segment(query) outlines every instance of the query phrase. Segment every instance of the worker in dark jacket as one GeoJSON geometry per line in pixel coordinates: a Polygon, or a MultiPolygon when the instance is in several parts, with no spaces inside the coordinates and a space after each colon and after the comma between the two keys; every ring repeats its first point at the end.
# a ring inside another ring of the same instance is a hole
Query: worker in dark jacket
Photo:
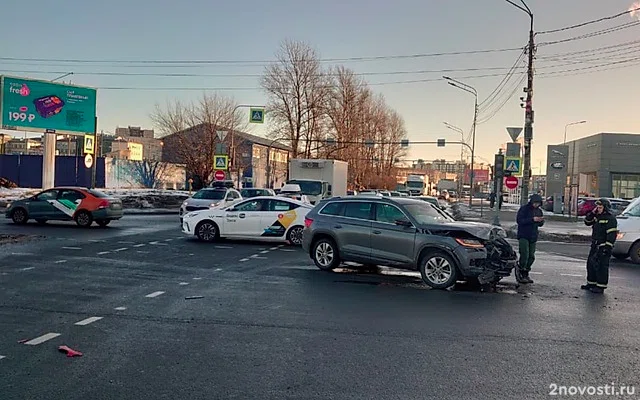
{"type": "Polygon", "coordinates": [[[612,251],[618,232],[617,219],[610,211],[611,206],[609,201],[603,198],[596,201],[596,208],[585,216],[585,224],[592,227],[592,237],[591,248],[587,263],[587,283],[580,288],[596,293],[603,293],[607,287],[609,275],[609,264],[612,251]]]}
{"type": "Polygon", "coordinates": [[[540,207],[542,203],[542,197],[537,194],[533,194],[530,198],[529,202],[521,207],[517,214],[517,223],[518,227],[517,238],[519,242],[519,266],[516,272],[516,278],[519,283],[533,283],[533,280],[528,276],[535,259],[535,254],[538,237],[538,228],[543,226],[544,222],[544,218],[543,213],[540,207]]]}

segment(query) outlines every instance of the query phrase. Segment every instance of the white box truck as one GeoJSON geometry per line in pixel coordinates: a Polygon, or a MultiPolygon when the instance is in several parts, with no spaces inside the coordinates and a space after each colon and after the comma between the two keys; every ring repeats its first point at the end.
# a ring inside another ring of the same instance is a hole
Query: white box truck
{"type": "Polygon", "coordinates": [[[416,174],[412,174],[407,176],[406,187],[409,191],[411,196],[421,196],[425,194],[425,190],[427,185],[427,179],[425,175],[416,174]]]}
{"type": "Polygon", "coordinates": [[[326,198],[347,195],[348,163],[343,161],[324,159],[291,159],[289,167],[289,175],[288,184],[296,184],[300,186],[302,193],[306,195],[310,202],[314,204],[320,200],[326,198]]]}

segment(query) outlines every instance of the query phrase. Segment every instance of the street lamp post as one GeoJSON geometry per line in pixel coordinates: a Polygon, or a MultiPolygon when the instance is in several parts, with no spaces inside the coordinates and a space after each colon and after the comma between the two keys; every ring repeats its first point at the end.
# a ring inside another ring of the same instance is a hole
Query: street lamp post
{"type": "Polygon", "coordinates": [[[530,25],[528,49],[528,81],[525,90],[527,94],[525,106],[524,146],[524,151],[523,182],[521,194],[521,204],[523,205],[528,202],[529,185],[531,176],[531,145],[533,134],[533,129],[534,113],[532,105],[533,91],[533,81],[534,75],[533,64],[535,47],[534,38],[534,17],[532,12],[524,0],[520,0],[521,6],[510,0],[505,0],[510,4],[527,14],[530,18],[530,25]]]}
{"type": "MultiPolygon", "coordinates": [[[[272,147],[277,141],[278,143],[282,140],[287,140],[284,138],[276,138],[271,141],[268,147],[267,152],[267,166],[266,173],[267,187],[274,189],[273,186],[270,181],[271,179],[272,169],[270,157],[272,147]]],[[[289,155],[290,157],[289,151],[287,151],[287,166],[289,166],[288,165],[290,161],[289,155]]],[[[287,167],[287,181],[288,179],[289,168],[287,167]]]]}
{"type": "Polygon", "coordinates": [[[469,207],[472,207],[472,203],[474,191],[474,170],[475,148],[476,128],[477,124],[478,106],[478,95],[476,89],[468,85],[456,80],[446,76],[442,77],[447,80],[450,85],[465,91],[474,95],[475,100],[474,105],[474,114],[472,136],[471,157],[470,186],[470,190],[469,207]]]}
{"type": "MultiPolygon", "coordinates": [[[[230,129],[231,131],[231,161],[229,166],[230,174],[232,174],[236,164],[235,149],[235,134],[234,130],[235,120],[235,114],[238,109],[243,108],[266,108],[261,105],[239,104],[234,107],[232,111],[231,117],[232,117],[230,129]]],[[[239,188],[240,182],[240,178],[238,175],[238,181],[237,183],[239,188]]],[[[232,179],[232,176],[229,177],[232,179]]]]}
{"type": "MultiPolygon", "coordinates": [[[[576,154],[575,153],[575,141],[573,141],[572,158],[570,174],[569,185],[569,219],[572,215],[572,207],[574,199],[573,192],[574,182],[573,184],[574,178],[574,170],[576,154]]],[[[564,140],[563,144],[566,144],[567,135],[567,131],[568,127],[574,125],[583,124],[587,122],[586,120],[569,123],[565,125],[564,140]]]]}
{"type": "MultiPolygon", "coordinates": [[[[463,167],[463,171],[459,174],[460,178],[459,179],[459,194],[461,197],[463,189],[464,173],[464,147],[465,146],[461,145],[461,166],[463,167]]],[[[446,122],[442,122],[447,128],[452,130],[460,134],[461,134],[461,142],[465,142],[464,135],[464,131],[460,128],[456,126],[450,124],[446,122]]]]}

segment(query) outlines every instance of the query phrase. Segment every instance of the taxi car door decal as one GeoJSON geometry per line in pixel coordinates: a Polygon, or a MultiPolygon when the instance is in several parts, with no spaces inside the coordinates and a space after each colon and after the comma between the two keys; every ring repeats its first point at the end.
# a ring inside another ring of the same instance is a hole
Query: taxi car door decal
{"type": "Polygon", "coordinates": [[[73,216],[78,207],[81,203],[83,199],[78,199],[74,202],[64,199],[58,200],[48,200],[49,203],[57,209],[65,214],[70,217],[74,217],[73,216]]]}
{"type": "Polygon", "coordinates": [[[261,236],[266,237],[279,237],[283,236],[290,225],[296,220],[297,216],[295,210],[291,210],[284,213],[278,214],[277,219],[274,223],[265,229],[261,236]]]}

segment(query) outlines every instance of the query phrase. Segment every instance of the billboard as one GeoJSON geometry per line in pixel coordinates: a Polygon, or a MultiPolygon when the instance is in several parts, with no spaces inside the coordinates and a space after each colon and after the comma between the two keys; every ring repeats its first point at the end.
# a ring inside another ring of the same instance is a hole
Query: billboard
{"type": "MultiPolygon", "coordinates": [[[[490,170],[486,169],[474,169],[474,184],[477,183],[485,183],[490,181],[490,170]]],[[[465,172],[465,182],[466,184],[470,183],[470,169],[466,169],[465,172]]]]}
{"type": "Polygon", "coordinates": [[[547,175],[546,179],[547,183],[560,183],[562,188],[566,184],[568,171],[569,149],[569,145],[547,145],[547,175]]]}
{"type": "Polygon", "coordinates": [[[80,135],[87,133],[93,133],[95,129],[96,105],[96,89],[81,87],[36,80],[3,76],[0,80],[0,112],[2,116],[1,125],[3,129],[17,129],[38,132],[51,132],[80,135]]]}

